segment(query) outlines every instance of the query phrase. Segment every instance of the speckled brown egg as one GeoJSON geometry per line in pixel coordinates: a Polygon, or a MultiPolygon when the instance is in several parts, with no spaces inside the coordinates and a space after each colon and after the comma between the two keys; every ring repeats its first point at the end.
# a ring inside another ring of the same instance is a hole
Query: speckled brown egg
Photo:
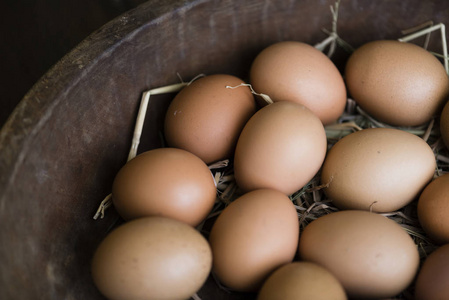
{"type": "Polygon", "coordinates": [[[157,299],[176,300],[187,299],[197,292],[205,282],[210,272],[212,264],[211,249],[206,239],[194,228],[182,222],[172,219],[160,217],[145,217],[130,221],[120,226],[107,235],[97,248],[92,261],[92,276],[95,284],[102,294],[110,300],[144,299],[148,300],[157,299]]]}
{"type": "Polygon", "coordinates": [[[329,151],[322,168],[321,177],[322,183],[328,185],[324,190],[325,194],[331,199],[336,206],[342,209],[353,209],[370,210],[378,212],[389,212],[399,209],[417,198],[422,190],[428,183],[432,179],[436,165],[434,154],[430,146],[423,140],[417,136],[402,130],[386,128],[370,128],[349,134],[338,141],[329,151]]]}
{"type": "Polygon", "coordinates": [[[441,109],[449,95],[449,79],[442,64],[434,55],[417,45],[391,40],[380,40],[367,43],[355,50],[348,60],[345,70],[345,79],[347,84],[348,92],[361,108],[379,120],[395,126],[414,126],[423,124],[439,114],[441,109]]]}
{"type": "Polygon", "coordinates": [[[282,265],[292,261],[296,252],[299,235],[299,223],[295,207],[289,198],[279,191],[267,189],[261,189],[246,193],[227,206],[219,216],[211,229],[209,240],[213,255],[213,271],[222,284],[233,290],[240,291],[257,291],[269,274],[282,265]]]}
{"type": "Polygon", "coordinates": [[[431,237],[433,241],[439,244],[449,243],[449,174],[445,174],[437,178],[425,187],[419,198],[417,210],[419,221],[423,229],[429,237],[431,237]]]}
{"type": "Polygon", "coordinates": [[[244,82],[239,78],[231,75],[223,74],[216,74],[200,78],[184,88],[175,96],[166,113],[164,127],[165,138],[169,146],[188,150],[199,157],[208,164],[221,160],[231,158],[239,135],[246,122],[256,111],[256,104],[253,96],[249,88],[244,86],[235,88],[244,82]]]}
{"type": "Polygon", "coordinates": [[[347,296],[341,284],[334,275],[324,268],[317,264],[309,262],[292,262],[281,267],[272,273],[264,283],[258,294],[257,300],[346,300],[347,296]]]}
{"type": "Polygon", "coordinates": [[[308,44],[295,41],[282,41],[269,46],[260,52],[253,62],[250,71],[250,82],[257,93],[267,94],[274,101],[293,101],[301,104],[309,108],[312,112],[316,114],[324,124],[329,124],[337,120],[343,112],[346,102],[346,88],[342,76],[336,67],[330,59],[320,51],[308,44]]]}
{"type": "Polygon", "coordinates": [[[185,150],[173,148],[160,148],[147,151],[137,156],[125,164],[119,171],[114,180],[112,190],[112,199],[114,206],[118,212],[125,220],[129,220],[141,217],[158,215],[173,218],[187,223],[193,226],[198,225],[207,215],[214,205],[216,197],[216,187],[212,174],[207,166],[200,158],[185,150]]]}
{"type": "Polygon", "coordinates": [[[246,191],[262,188],[270,188],[279,190],[286,194],[290,194],[300,189],[312,179],[319,170],[323,162],[327,148],[327,141],[324,128],[320,120],[306,107],[295,102],[285,101],[279,101],[264,107],[257,112],[246,124],[239,138],[235,152],[234,163],[235,180],[240,188],[246,191]]]}
{"type": "Polygon", "coordinates": [[[418,274],[415,287],[415,296],[416,300],[442,300],[449,299],[449,244],[446,244],[438,248],[427,257],[424,262],[421,269],[418,274]]]}
{"type": "Polygon", "coordinates": [[[445,105],[443,110],[440,116],[440,130],[442,139],[446,147],[449,149],[449,103],[448,101],[445,105]]]}
{"type": "Polygon", "coordinates": [[[299,243],[299,254],[301,259],[319,264],[331,272],[341,282],[350,299],[382,299],[396,296],[407,288],[412,282],[418,270],[419,264],[419,253],[413,240],[402,227],[395,222],[381,215],[365,211],[348,210],[331,213],[318,218],[307,225],[301,235],[299,243]]]}

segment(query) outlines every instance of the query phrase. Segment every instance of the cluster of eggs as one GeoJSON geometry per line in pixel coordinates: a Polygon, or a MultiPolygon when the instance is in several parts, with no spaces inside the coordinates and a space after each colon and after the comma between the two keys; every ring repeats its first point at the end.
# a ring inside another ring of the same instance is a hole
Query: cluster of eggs
{"type": "Polygon", "coordinates": [[[378,120],[396,126],[413,126],[422,124],[439,115],[442,139],[449,147],[449,104],[443,109],[449,95],[449,79],[442,65],[432,54],[415,45],[391,41],[371,42],[357,49],[348,60],[344,78],[329,58],[313,47],[304,43],[290,41],[277,43],[263,50],[253,61],[249,77],[253,93],[244,81],[232,75],[219,74],[202,77],[181,90],[172,101],[166,113],[164,134],[168,147],[146,151],[128,162],[118,173],[113,184],[112,197],[115,208],[126,222],[107,235],[93,256],[92,273],[97,288],[109,299],[187,299],[198,291],[212,271],[223,285],[234,291],[258,292],[258,299],[332,299],[393,297],[406,289],[417,275],[416,299],[433,299],[430,293],[449,294],[449,248],[442,246],[428,257],[419,275],[420,257],[413,239],[399,224],[379,214],[397,210],[419,198],[418,215],[423,228],[436,244],[442,245],[449,241],[449,174],[434,178],[436,162],[432,148],[418,136],[397,128],[368,128],[346,135],[330,148],[327,142],[325,126],[336,122],[342,114],[349,94],[361,108],[378,120]],[[339,210],[315,219],[300,233],[297,208],[289,196],[301,189],[317,175],[321,178],[325,194],[339,210]],[[207,218],[216,201],[217,183],[207,165],[225,159],[231,159],[236,183],[241,192],[216,218],[206,239],[195,227],[207,218]],[[253,94],[268,95],[273,102],[268,104],[253,94]]]}

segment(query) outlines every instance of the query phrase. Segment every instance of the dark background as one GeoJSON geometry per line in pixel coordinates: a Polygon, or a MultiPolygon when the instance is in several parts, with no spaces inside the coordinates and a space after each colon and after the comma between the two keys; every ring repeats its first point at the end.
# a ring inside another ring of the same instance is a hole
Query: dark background
{"type": "Polygon", "coordinates": [[[147,0],[1,0],[0,5],[1,16],[0,49],[1,64],[0,81],[0,128],[2,127],[14,108],[33,85],[60,59],[86,37],[114,18],[146,1],[147,0]]]}

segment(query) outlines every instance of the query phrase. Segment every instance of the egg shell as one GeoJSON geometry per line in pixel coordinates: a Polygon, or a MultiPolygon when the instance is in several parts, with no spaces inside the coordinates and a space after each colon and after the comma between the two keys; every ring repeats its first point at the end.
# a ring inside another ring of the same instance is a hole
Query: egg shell
{"type": "Polygon", "coordinates": [[[442,139],[447,149],[448,148],[449,150],[449,103],[448,101],[445,105],[440,117],[440,131],[442,139]]]}
{"type": "Polygon", "coordinates": [[[246,193],[238,198],[223,210],[212,227],[209,239],[214,259],[213,264],[213,271],[221,282],[226,286],[235,291],[252,292],[257,291],[270,273],[280,266],[293,260],[296,252],[299,235],[299,223],[295,207],[289,198],[279,191],[267,189],[261,189],[246,193]]]}
{"type": "Polygon", "coordinates": [[[449,95],[449,79],[442,64],[434,55],[417,45],[391,40],[380,40],[367,43],[355,50],[348,60],[345,69],[345,76],[348,92],[361,108],[379,120],[395,126],[414,126],[423,124],[439,114],[449,95]]]}
{"type": "Polygon", "coordinates": [[[164,124],[165,138],[169,146],[188,150],[199,157],[208,164],[217,161],[230,158],[234,152],[236,142],[241,131],[246,122],[256,112],[256,103],[250,89],[244,86],[237,88],[227,88],[227,86],[235,87],[245,82],[239,78],[225,74],[216,74],[200,78],[182,89],[171,102],[166,113],[164,124]]]}
{"type": "Polygon", "coordinates": [[[329,124],[337,120],[343,112],[347,100],[345,83],[339,71],[331,60],[320,51],[308,44],[296,41],[282,41],[269,46],[260,52],[253,62],[250,71],[250,82],[257,93],[267,94],[274,101],[293,101],[301,104],[309,108],[312,112],[316,114],[324,124],[329,124]]]}
{"type": "Polygon", "coordinates": [[[318,218],[305,227],[300,238],[298,251],[301,259],[319,264],[335,275],[337,279],[341,282],[347,293],[349,298],[362,299],[379,299],[396,296],[411,284],[417,272],[419,265],[419,254],[415,243],[402,227],[393,221],[381,215],[364,211],[349,210],[331,213],[318,218]]]}
{"type": "Polygon", "coordinates": [[[212,174],[207,166],[200,158],[185,150],[173,148],[160,148],[147,151],[137,156],[125,164],[119,171],[114,180],[112,190],[112,199],[114,206],[122,218],[129,220],[141,217],[158,215],[173,218],[194,226],[198,225],[210,212],[215,202],[216,196],[216,187],[212,174]]]}
{"type": "Polygon", "coordinates": [[[93,257],[92,264],[92,274],[94,282],[97,287],[104,296],[111,300],[146,299],[161,299],[172,300],[187,299],[197,292],[205,282],[210,272],[212,264],[212,257],[211,250],[207,241],[199,232],[192,227],[180,221],[161,217],[144,217],[123,224],[108,234],[98,247],[93,257]]]}
{"type": "Polygon", "coordinates": [[[324,268],[317,264],[308,262],[292,262],[281,267],[272,273],[264,283],[258,294],[257,300],[346,300],[347,296],[340,282],[336,279],[334,275],[324,268]]]}
{"type": "Polygon", "coordinates": [[[336,206],[342,209],[351,209],[372,210],[376,212],[390,212],[401,208],[417,198],[422,190],[432,178],[436,167],[436,162],[433,151],[427,143],[419,137],[407,132],[398,129],[384,128],[370,128],[352,133],[342,138],[329,150],[321,172],[321,182],[329,185],[324,190],[325,194],[331,199],[336,206]]]}
{"type": "Polygon", "coordinates": [[[444,300],[449,299],[449,244],[446,244],[441,246],[431,253],[425,260],[417,276],[415,288],[415,300],[444,300]]]}
{"type": "Polygon", "coordinates": [[[287,101],[280,101],[261,108],[247,123],[242,131],[237,144],[234,160],[234,169],[235,179],[238,185],[242,190],[247,191],[262,188],[276,189],[288,195],[300,189],[312,179],[319,170],[324,160],[327,148],[327,141],[325,131],[321,122],[309,109],[298,103],[287,101]]]}
{"type": "Polygon", "coordinates": [[[432,240],[438,244],[449,243],[449,174],[445,174],[437,178],[427,185],[421,194],[419,198],[417,209],[418,217],[420,223],[423,229],[432,240]]]}

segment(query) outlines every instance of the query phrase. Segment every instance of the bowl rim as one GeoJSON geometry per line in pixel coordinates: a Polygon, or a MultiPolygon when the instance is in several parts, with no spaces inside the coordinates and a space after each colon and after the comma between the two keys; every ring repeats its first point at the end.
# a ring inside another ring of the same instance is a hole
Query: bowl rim
{"type": "Polygon", "coordinates": [[[116,17],[93,32],[60,59],[47,71],[41,76],[18,103],[0,129],[0,205],[7,201],[2,195],[13,180],[15,171],[25,158],[27,150],[32,148],[31,141],[52,114],[52,110],[59,102],[64,100],[64,96],[79,79],[90,71],[101,58],[111,53],[125,41],[144,29],[159,22],[180,10],[187,10],[205,1],[206,0],[176,0],[170,1],[150,0],[116,17]]]}

